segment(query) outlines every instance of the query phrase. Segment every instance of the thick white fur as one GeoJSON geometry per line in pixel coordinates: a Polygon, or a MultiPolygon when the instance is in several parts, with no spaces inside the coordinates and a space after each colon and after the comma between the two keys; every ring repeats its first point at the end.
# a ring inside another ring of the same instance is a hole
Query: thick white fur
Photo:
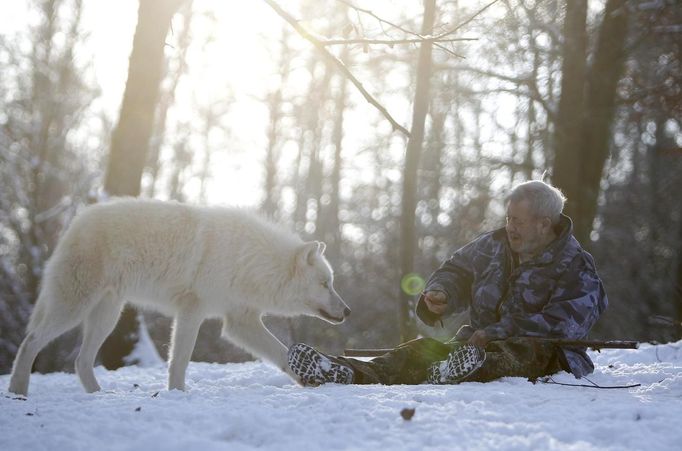
{"type": "Polygon", "coordinates": [[[169,364],[168,388],[184,390],[185,373],[201,323],[208,317],[223,318],[223,336],[251,353],[272,363],[296,379],[287,366],[287,348],[264,327],[261,318],[264,314],[287,316],[303,315],[316,316],[333,323],[339,323],[351,312],[334,290],[331,267],[323,256],[324,244],[317,242],[305,243],[298,237],[248,211],[230,208],[211,208],[148,200],[120,199],[86,208],[75,218],[62,237],[46,267],[39,296],[13,366],[9,391],[27,395],[31,367],[39,351],[53,339],[79,324],[83,324],[83,341],[75,366],[82,384],[87,392],[99,391],[100,387],[94,376],[93,367],[98,350],[115,325],[125,301],[156,310],[174,318],[169,364]]]}

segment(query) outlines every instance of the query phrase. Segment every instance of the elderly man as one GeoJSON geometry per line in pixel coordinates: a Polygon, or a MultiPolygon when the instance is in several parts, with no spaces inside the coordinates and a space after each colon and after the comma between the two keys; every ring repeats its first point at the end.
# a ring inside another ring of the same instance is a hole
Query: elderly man
{"type": "Polygon", "coordinates": [[[415,384],[425,382],[447,385],[464,381],[486,381],[505,376],[540,377],[564,369],[579,378],[592,372],[594,367],[584,348],[558,347],[547,341],[527,339],[531,337],[584,339],[607,305],[607,298],[592,257],[573,237],[571,219],[562,214],[565,198],[558,189],[541,181],[531,181],[516,186],[508,197],[506,227],[483,234],[457,251],[432,274],[417,304],[417,315],[425,324],[434,325],[446,316],[469,309],[471,324],[462,327],[453,339],[446,343],[427,338],[410,341],[369,362],[348,358],[327,356],[304,344],[296,344],[289,350],[289,365],[305,384],[314,385],[330,382],[350,383],[415,384]]]}

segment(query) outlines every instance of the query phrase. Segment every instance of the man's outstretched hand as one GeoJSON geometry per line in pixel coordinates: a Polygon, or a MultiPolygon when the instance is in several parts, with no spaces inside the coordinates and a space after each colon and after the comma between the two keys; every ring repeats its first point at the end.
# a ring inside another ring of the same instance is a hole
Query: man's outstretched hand
{"type": "Polygon", "coordinates": [[[441,315],[446,311],[447,307],[447,300],[446,293],[439,291],[428,291],[424,293],[424,300],[429,311],[436,314],[441,315]]]}
{"type": "Polygon", "coordinates": [[[476,330],[473,334],[468,340],[467,343],[470,344],[481,347],[481,348],[485,349],[486,346],[491,340],[487,335],[484,330],[476,330]]]}

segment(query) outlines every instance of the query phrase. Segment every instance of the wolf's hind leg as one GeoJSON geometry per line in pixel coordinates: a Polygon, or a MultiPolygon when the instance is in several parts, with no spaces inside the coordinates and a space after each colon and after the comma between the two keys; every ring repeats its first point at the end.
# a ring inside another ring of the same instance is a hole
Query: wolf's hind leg
{"type": "Polygon", "coordinates": [[[200,326],[203,321],[204,317],[195,311],[183,311],[176,316],[174,321],[169,361],[168,390],[178,389],[179,390],[185,390],[185,375],[196,341],[200,326]]]}
{"type": "Polygon", "coordinates": [[[107,293],[93,309],[88,315],[84,323],[83,332],[83,338],[79,354],[76,359],[75,365],[76,371],[83,386],[86,392],[91,393],[101,389],[94,375],[93,367],[97,353],[102,345],[104,341],[113,330],[119,318],[123,303],[114,297],[113,293],[107,293]]]}
{"type": "Polygon", "coordinates": [[[22,395],[27,395],[31,370],[38,353],[51,341],[74,327],[80,322],[80,318],[76,315],[46,307],[46,302],[39,299],[29,325],[28,332],[19,349],[14,361],[9,387],[10,392],[22,395]]]}

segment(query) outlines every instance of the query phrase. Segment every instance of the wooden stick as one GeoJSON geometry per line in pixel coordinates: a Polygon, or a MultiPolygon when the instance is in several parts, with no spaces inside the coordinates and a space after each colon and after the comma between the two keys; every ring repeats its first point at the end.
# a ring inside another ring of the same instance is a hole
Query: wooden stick
{"type": "MultiPolygon", "coordinates": [[[[514,337],[508,340],[500,340],[496,342],[534,340],[550,342],[558,346],[583,347],[595,350],[606,349],[637,349],[640,343],[636,341],[618,340],[599,341],[597,340],[575,340],[547,338],[529,337],[514,337]]],[[[344,355],[350,357],[377,357],[393,350],[395,348],[377,348],[373,349],[348,349],[344,350],[344,355]]]]}

